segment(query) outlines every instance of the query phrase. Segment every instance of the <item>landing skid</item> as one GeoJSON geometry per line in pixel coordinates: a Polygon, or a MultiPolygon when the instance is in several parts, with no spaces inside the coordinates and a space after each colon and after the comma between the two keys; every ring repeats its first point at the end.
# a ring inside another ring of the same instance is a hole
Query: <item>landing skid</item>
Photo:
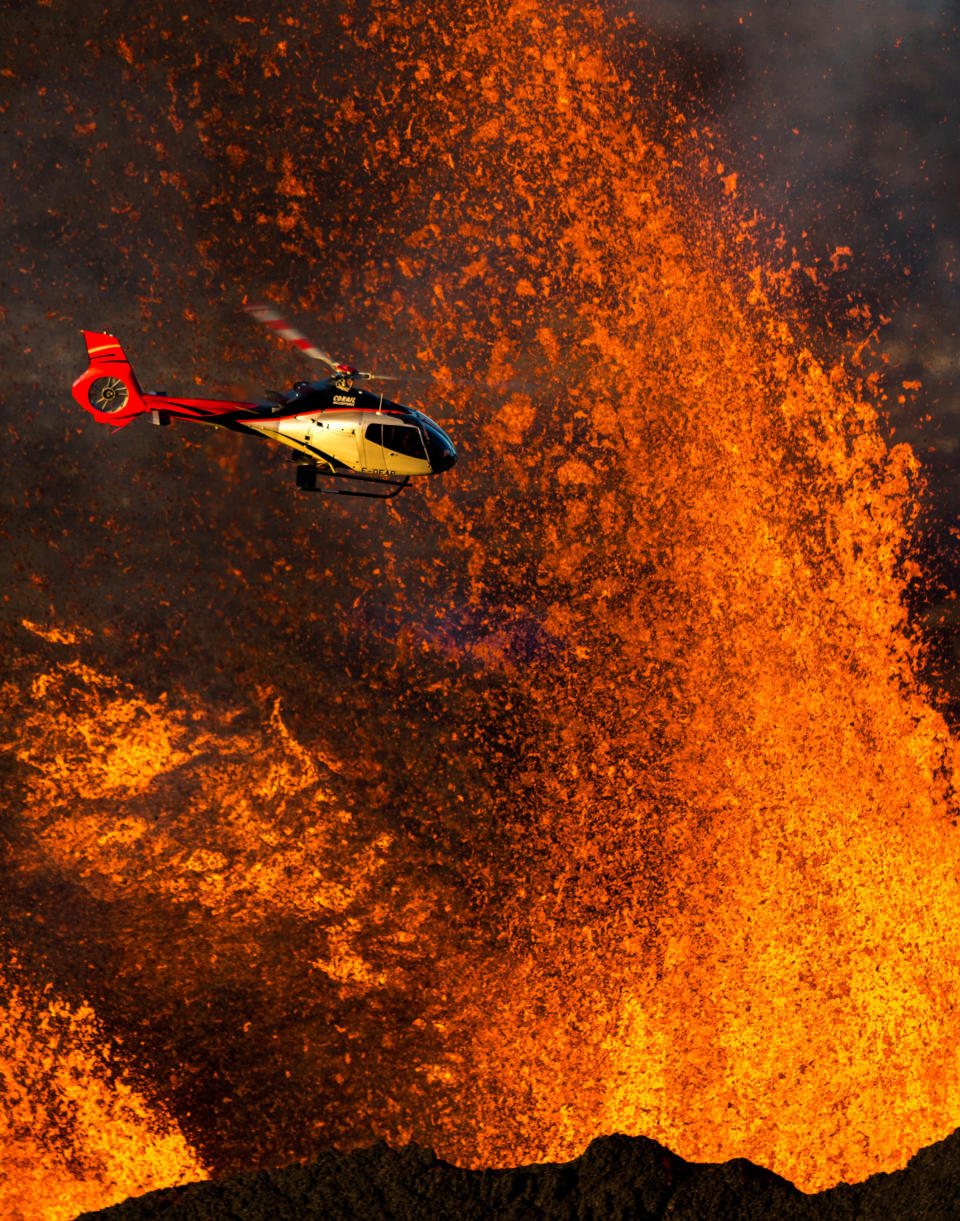
{"type": "Polygon", "coordinates": [[[388,480],[357,474],[322,470],[312,464],[301,464],[297,466],[296,485],[302,491],[377,499],[387,499],[396,496],[409,482],[408,476],[398,480],[388,480]],[[357,481],[369,485],[375,485],[393,490],[380,492],[317,487],[318,478],[337,480],[357,481]]]}

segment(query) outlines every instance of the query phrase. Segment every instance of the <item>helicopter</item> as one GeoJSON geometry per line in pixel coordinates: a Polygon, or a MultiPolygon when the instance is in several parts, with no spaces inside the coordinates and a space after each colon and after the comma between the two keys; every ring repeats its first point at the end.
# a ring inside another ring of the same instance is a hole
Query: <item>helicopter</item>
{"type": "Polygon", "coordinates": [[[99,421],[117,430],[147,412],[155,425],[169,425],[173,419],[191,420],[276,441],[307,457],[296,466],[296,487],[301,491],[384,499],[398,495],[414,476],[439,474],[450,469],[456,461],[456,451],[448,435],[426,414],[355,386],[355,382],[397,380],[396,376],[380,375],[337,361],[288,324],[274,307],[265,304],[242,307],[309,357],[324,364],[330,376],[318,382],[297,381],[289,392],[267,391],[265,403],[188,397],[143,392],[116,336],[82,331],[90,366],[72,385],[73,398],[99,421]]]}

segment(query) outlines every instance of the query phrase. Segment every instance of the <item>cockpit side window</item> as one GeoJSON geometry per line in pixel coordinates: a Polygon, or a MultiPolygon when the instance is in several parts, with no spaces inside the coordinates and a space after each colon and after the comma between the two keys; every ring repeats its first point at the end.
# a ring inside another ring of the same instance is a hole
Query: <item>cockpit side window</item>
{"type": "Polygon", "coordinates": [[[427,459],[419,429],[410,426],[373,423],[367,426],[365,434],[367,441],[380,445],[393,452],[418,459],[427,459]]]}

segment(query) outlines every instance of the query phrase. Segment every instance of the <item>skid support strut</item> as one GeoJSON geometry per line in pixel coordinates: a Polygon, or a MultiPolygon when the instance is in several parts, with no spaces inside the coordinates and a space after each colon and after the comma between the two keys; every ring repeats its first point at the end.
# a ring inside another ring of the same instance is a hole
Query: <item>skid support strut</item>
{"type": "Polygon", "coordinates": [[[378,499],[387,499],[396,496],[409,482],[408,476],[398,480],[386,480],[354,473],[322,470],[311,464],[301,464],[297,466],[296,485],[300,491],[378,499]],[[344,488],[318,486],[318,479],[353,481],[390,490],[381,492],[356,490],[344,488]]]}

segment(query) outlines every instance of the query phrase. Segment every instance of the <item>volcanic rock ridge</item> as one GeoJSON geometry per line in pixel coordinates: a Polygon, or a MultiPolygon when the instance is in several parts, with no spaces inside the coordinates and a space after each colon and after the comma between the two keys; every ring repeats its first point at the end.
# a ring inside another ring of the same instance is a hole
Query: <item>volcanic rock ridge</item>
{"type": "Polygon", "coordinates": [[[807,1196],[786,1180],[741,1158],[718,1164],[689,1163],[651,1139],[618,1135],[595,1139],[581,1156],[565,1164],[541,1164],[510,1169],[470,1171],[441,1162],[432,1152],[412,1144],[398,1151],[382,1143],[349,1153],[326,1151],[313,1164],[250,1172],[222,1182],[203,1182],[156,1191],[81,1217],[76,1221],[603,1221],[855,1221],[956,1221],[960,1216],[960,1128],[943,1140],[918,1152],[900,1172],[877,1174],[856,1185],[844,1184],[807,1196]]]}

